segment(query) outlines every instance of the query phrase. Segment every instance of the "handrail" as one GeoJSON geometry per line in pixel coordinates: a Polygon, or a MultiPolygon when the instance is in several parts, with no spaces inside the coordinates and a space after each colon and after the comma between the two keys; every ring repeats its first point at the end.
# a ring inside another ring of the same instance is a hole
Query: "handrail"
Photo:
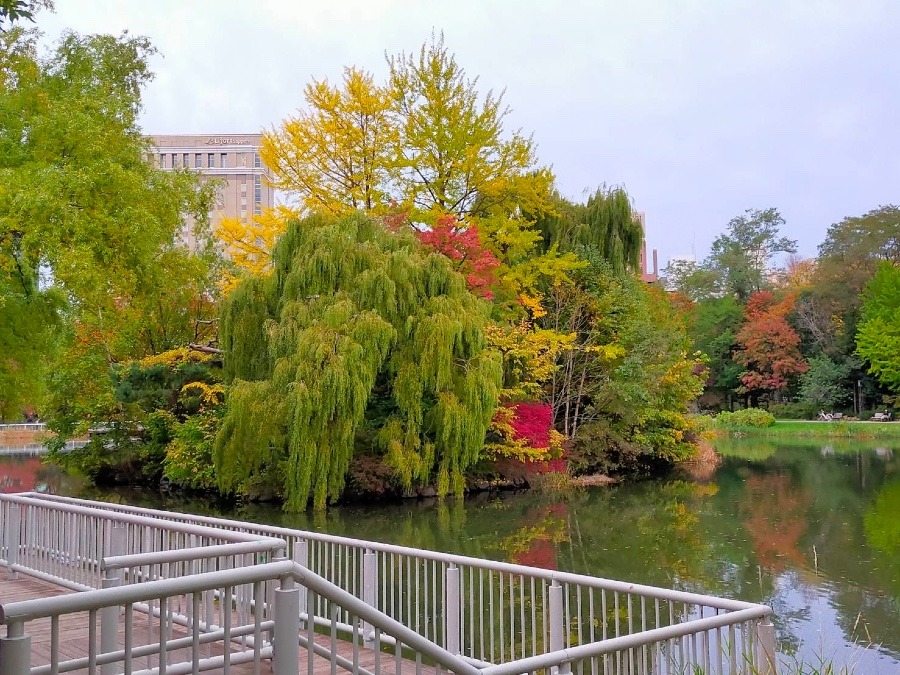
{"type": "Polygon", "coordinates": [[[111,556],[104,557],[101,561],[101,570],[111,570],[122,569],[139,566],[207,559],[240,554],[277,551],[285,548],[285,543],[282,539],[267,538],[256,541],[240,542],[218,545],[194,547],[156,552],[111,556]]]}
{"type": "Polygon", "coordinates": [[[687,622],[598,641],[491,666],[481,669],[481,675],[519,675],[562,664],[635,648],[703,632],[746,621],[763,618],[771,613],[771,608],[760,605],[730,613],[693,620],[687,622]]]}
{"type": "MultiPolygon", "coordinates": [[[[296,538],[348,545],[367,550],[406,555],[439,562],[471,566],[565,583],[570,583],[624,593],[648,595],[672,601],[699,604],[732,612],[761,606],[755,603],[603,578],[472,557],[321,533],[239,521],[102,502],[91,501],[99,510],[145,514],[149,517],[214,525],[226,525],[244,530],[250,529],[275,536],[296,538]]],[[[21,494],[44,501],[77,505],[89,501],[31,492],[21,494]]],[[[229,530],[215,528],[220,532],[229,530]]]]}
{"type": "MultiPolygon", "coordinates": [[[[514,675],[636,649],[642,658],[673,658],[681,666],[698,663],[697,635],[702,653],[742,655],[754,664],[775,650],[774,628],[765,618],[773,613],[767,606],[644,585],[299,530],[32,493],[0,496],[0,503],[11,524],[0,531],[10,561],[1,561],[12,572],[21,571],[58,583],[82,581],[105,589],[107,601],[122,588],[151,602],[137,609],[153,616],[153,601],[171,597],[178,608],[170,619],[188,625],[232,593],[225,586],[253,584],[255,589],[232,594],[237,612],[257,614],[257,637],[260,617],[277,613],[279,595],[271,584],[280,577],[283,591],[298,580],[311,594],[290,612],[309,625],[323,626],[368,641],[382,632],[382,644],[405,645],[436,663],[447,664],[446,655],[457,658],[484,675],[514,675]],[[684,638],[695,636],[686,661],[684,638]],[[272,551],[276,564],[254,554],[272,551]],[[682,640],[677,655],[665,642],[682,640]],[[79,533],[75,548],[67,547],[69,535],[79,533]],[[112,571],[132,567],[128,578],[112,571]],[[722,627],[732,627],[722,643],[722,627]]],[[[85,595],[67,600],[51,599],[55,614],[102,609],[107,618],[115,611],[116,604],[80,608],[85,595]],[[62,611],[60,602],[77,603],[62,611]]],[[[27,602],[0,606],[0,622],[37,606],[27,602]]],[[[218,628],[199,621],[201,632],[218,628]]],[[[18,632],[27,619],[12,620],[18,632]]],[[[458,663],[446,666],[460,674],[458,663]]],[[[86,591],[97,602],[94,590],[86,591]]]]}
{"type": "Polygon", "coordinates": [[[0,431],[13,430],[26,430],[43,431],[47,429],[46,423],[39,422],[35,423],[6,423],[0,424],[0,431]]]}
{"type": "Polygon", "coordinates": [[[160,597],[206,591],[221,587],[265,581],[293,573],[294,562],[287,560],[264,564],[152,581],[50,597],[25,600],[0,605],[0,625],[15,622],[26,622],[55,615],[91,611],[110,606],[132,604],[160,597]]]}
{"type": "MultiPolygon", "coordinates": [[[[50,500],[42,500],[39,493],[28,492],[2,495],[2,500],[23,505],[31,505],[36,498],[43,503],[40,505],[54,510],[92,516],[101,519],[153,527],[159,527],[160,519],[124,513],[117,513],[114,517],[111,510],[82,506],[75,504],[60,504],[50,500]]],[[[232,539],[237,542],[259,542],[259,537],[252,534],[201,525],[183,523],[173,520],[166,523],[166,529],[183,533],[225,540],[232,539]]],[[[81,500],[91,504],[100,503],[81,500]]],[[[286,546],[286,541],[281,543],[286,546]]]]}
{"type": "Polygon", "coordinates": [[[94,611],[109,607],[124,606],[158,598],[204,592],[223,587],[268,581],[288,577],[306,588],[315,592],[396,638],[405,645],[432,659],[440,665],[460,675],[479,675],[481,671],[460,657],[453,654],[320,576],[292,561],[283,560],[249,567],[205,573],[67,595],[14,602],[0,605],[0,624],[22,624],[33,620],[58,615],[94,611]]]}

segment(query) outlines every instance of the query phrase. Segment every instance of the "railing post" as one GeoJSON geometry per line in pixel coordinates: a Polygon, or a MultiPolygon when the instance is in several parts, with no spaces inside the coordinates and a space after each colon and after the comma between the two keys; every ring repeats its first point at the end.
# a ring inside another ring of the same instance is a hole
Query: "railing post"
{"type": "MultiPolygon", "coordinates": [[[[100,653],[103,654],[117,651],[118,647],[117,643],[120,612],[119,605],[101,608],[100,645],[100,653]]],[[[124,523],[111,522],[107,555],[121,555],[125,553],[125,537],[126,529],[124,523]]],[[[101,588],[113,588],[121,585],[123,580],[123,569],[106,569],[101,580],[101,588]]],[[[114,663],[101,665],[101,675],[115,675],[118,666],[114,663]]]]}
{"type": "Polygon", "coordinates": [[[759,675],[777,675],[777,666],[776,645],[775,628],[771,621],[770,617],[765,617],[757,624],[759,675]]]}
{"type": "Polygon", "coordinates": [[[29,675],[31,666],[31,638],[24,631],[24,623],[20,621],[7,624],[7,633],[5,637],[0,637],[0,675],[29,675]]]}
{"type": "MultiPolygon", "coordinates": [[[[308,568],[308,542],[304,539],[299,539],[294,542],[292,557],[295,563],[304,568],[308,568]]],[[[307,609],[307,591],[306,587],[301,585],[299,589],[299,608],[307,609]]],[[[309,615],[308,620],[312,621],[313,617],[309,615]]]]}
{"type": "MultiPolygon", "coordinates": [[[[365,603],[377,609],[377,556],[374,551],[368,550],[363,554],[362,585],[363,595],[362,599],[365,603]]],[[[365,641],[369,641],[374,640],[374,627],[370,624],[363,622],[362,625],[363,637],[365,641]]]]}
{"type": "MultiPolygon", "coordinates": [[[[550,652],[556,652],[564,649],[564,632],[566,628],[564,623],[563,606],[563,588],[555,578],[549,589],[549,630],[550,652]]],[[[551,675],[567,675],[570,671],[570,667],[567,663],[562,665],[551,667],[551,675]]]]}
{"type": "Polygon", "coordinates": [[[7,550],[8,574],[8,579],[18,579],[18,574],[13,568],[19,561],[21,522],[20,507],[18,503],[12,502],[9,505],[8,517],[4,531],[4,540],[7,550]]]}
{"type": "Polygon", "coordinates": [[[281,578],[280,587],[274,591],[274,608],[273,667],[274,675],[297,675],[299,671],[299,651],[298,647],[300,627],[300,591],[291,576],[287,575],[281,578]]]}
{"type": "Polygon", "coordinates": [[[446,591],[445,604],[445,649],[455,655],[460,655],[460,637],[461,633],[460,618],[460,569],[452,562],[446,571],[445,587],[446,591]]]}

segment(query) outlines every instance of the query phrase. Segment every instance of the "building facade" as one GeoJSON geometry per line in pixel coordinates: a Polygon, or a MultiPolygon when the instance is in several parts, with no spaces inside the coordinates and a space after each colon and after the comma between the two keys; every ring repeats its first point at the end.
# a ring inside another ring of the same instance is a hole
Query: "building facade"
{"type": "MultiPolygon", "coordinates": [[[[269,171],[261,161],[259,153],[262,134],[242,134],[216,135],[203,134],[199,135],[150,135],[149,139],[153,147],[152,162],[163,170],[186,168],[198,171],[204,180],[217,180],[216,195],[210,217],[211,223],[214,227],[222,218],[231,217],[247,222],[256,214],[260,214],[264,209],[273,207],[275,203],[275,190],[268,184],[269,171]]],[[[185,223],[183,238],[188,246],[194,246],[193,227],[193,218],[188,218],[185,223]]]]}

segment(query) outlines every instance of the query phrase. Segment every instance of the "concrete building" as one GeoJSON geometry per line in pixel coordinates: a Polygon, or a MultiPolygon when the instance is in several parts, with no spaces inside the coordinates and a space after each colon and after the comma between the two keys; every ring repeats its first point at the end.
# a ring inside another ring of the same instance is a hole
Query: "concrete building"
{"type": "MultiPolygon", "coordinates": [[[[197,135],[154,135],[148,136],[155,150],[151,160],[161,169],[188,168],[199,171],[204,180],[218,180],[219,184],[210,219],[213,226],[224,217],[235,217],[247,223],[253,215],[275,205],[275,190],[268,185],[269,170],[261,162],[259,152],[261,134],[233,134],[223,135],[201,134],[197,135]]],[[[193,245],[193,218],[186,220],[183,238],[188,247],[193,245]]]]}

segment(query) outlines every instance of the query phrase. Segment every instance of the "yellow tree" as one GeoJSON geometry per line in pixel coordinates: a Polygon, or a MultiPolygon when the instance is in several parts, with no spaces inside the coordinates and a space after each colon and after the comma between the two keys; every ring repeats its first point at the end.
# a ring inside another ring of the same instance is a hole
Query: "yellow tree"
{"type": "Polygon", "coordinates": [[[484,216],[498,209],[507,216],[518,210],[536,212],[547,198],[552,178],[549,170],[539,168],[534,140],[517,129],[507,134],[504,124],[509,112],[502,95],[480,95],[476,80],[471,80],[446,47],[442,34],[421,47],[418,54],[403,54],[387,59],[390,71],[388,86],[394,116],[399,128],[394,175],[398,202],[412,206],[415,216],[452,214],[461,220],[474,216],[484,216]]]}
{"type": "Polygon", "coordinates": [[[224,293],[229,294],[244,275],[266,275],[271,268],[272,254],[276,239],[285,231],[288,222],[297,217],[296,211],[288,207],[279,206],[272,209],[266,209],[246,223],[237,218],[224,218],[215,227],[215,234],[223,246],[226,257],[230,263],[223,273],[220,284],[224,293]]]}
{"type": "Polygon", "coordinates": [[[278,128],[264,134],[260,154],[263,161],[274,173],[273,186],[298,197],[306,212],[323,212],[340,216],[357,210],[376,211],[387,202],[389,175],[397,134],[390,112],[390,101],[385,90],[376,85],[370,72],[345,67],[342,86],[331,85],[327,80],[313,81],[305,87],[306,109],[287,119],[278,128]]]}

